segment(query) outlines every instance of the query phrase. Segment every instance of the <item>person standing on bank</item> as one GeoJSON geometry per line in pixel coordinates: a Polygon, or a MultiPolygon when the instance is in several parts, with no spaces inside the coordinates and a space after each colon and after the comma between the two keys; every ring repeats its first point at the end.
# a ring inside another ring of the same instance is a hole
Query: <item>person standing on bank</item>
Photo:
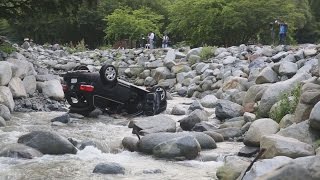
{"type": "Polygon", "coordinates": [[[155,36],[153,32],[150,32],[149,36],[148,37],[149,42],[150,46],[150,49],[153,49],[154,47],[154,36],[155,36]]]}
{"type": "Polygon", "coordinates": [[[288,25],[286,23],[278,21],[277,19],[275,22],[277,24],[279,24],[279,38],[280,44],[286,44],[286,36],[288,29],[288,25]]]}
{"type": "Polygon", "coordinates": [[[169,39],[168,35],[165,33],[162,39],[162,48],[167,48],[168,47],[169,39]]]}

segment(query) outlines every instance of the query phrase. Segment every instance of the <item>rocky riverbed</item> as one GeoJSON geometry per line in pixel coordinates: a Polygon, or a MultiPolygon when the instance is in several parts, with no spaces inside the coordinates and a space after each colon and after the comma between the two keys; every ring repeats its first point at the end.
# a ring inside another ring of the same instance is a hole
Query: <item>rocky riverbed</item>
{"type": "Polygon", "coordinates": [[[318,64],[320,45],[306,44],[295,46],[279,46],[243,45],[224,48],[211,48],[209,54],[203,55],[203,49],[209,47],[170,49],[172,48],[149,50],[142,49],[108,50],[94,50],[70,54],[67,49],[56,44],[43,46],[38,45],[19,47],[15,45],[17,52],[9,55],[2,54],[4,61],[0,61],[0,177],[6,179],[99,179],[103,178],[136,179],[240,179],[253,158],[260,150],[265,152],[245,175],[243,179],[319,179],[320,145],[320,84],[318,64]],[[119,77],[140,86],[160,85],[166,88],[168,97],[168,110],[160,115],[148,117],[144,116],[132,117],[125,115],[113,115],[103,114],[98,110],[94,112],[95,118],[87,118],[67,113],[68,104],[64,103],[64,94],[61,86],[63,73],[79,65],[86,65],[92,72],[97,71],[105,64],[111,64],[118,68],[119,77]],[[141,139],[132,134],[132,130],[139,130],[141,139]]]}

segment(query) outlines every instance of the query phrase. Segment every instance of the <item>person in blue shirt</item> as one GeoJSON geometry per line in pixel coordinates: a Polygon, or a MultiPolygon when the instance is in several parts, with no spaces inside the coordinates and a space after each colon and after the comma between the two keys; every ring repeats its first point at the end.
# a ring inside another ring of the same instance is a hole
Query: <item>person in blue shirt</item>
{"type": "Polygon", "coordinates": [[[279,38],[280,44],[285,44],[286,42],[286,36],[288,29],[288,25],[285,23],[281,22],[277,20],[276,21],[275,23],[279,24],[279,38]]]}

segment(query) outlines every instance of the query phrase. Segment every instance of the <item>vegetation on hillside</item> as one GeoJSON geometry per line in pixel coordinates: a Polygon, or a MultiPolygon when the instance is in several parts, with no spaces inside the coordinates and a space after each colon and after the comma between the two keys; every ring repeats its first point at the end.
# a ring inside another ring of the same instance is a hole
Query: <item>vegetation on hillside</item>
{"type": "Polygon", "coordinates": [[[149,31],[154,31],[159,38],[164,32],[168,32],[171,41],[175,44],[182,42],[195,46],[225,46],[238,45],[244,43],[256,43],[271,44],[269,24],[278,19],[289,24],[289,42],[306,43],[314,43],[320,40],[320,1],[315,0],[192,0],[99,0],[2,0],[0,3],[0,35],[4,35],[15,41],[20,41],[25,37],[33,38],[37,43],[59,43],[64,44],[72,42],[77,45],[83,38],[89,48],[107,45],[125,39],[138,40],[142,33],[145,37],[149,31]]]}

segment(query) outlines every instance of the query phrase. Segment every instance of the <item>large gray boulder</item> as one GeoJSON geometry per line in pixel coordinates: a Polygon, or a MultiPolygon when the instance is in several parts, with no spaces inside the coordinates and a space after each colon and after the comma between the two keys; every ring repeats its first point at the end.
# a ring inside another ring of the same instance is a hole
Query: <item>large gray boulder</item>
{"type": "Polygon", "coordinates": [[[173,115],[185,115],[186,113],[186,109],[183,107],[179,105],[177,105],[173,107],[171,113],[173,115]]]}
{"type": "Polygon", "coordinates": [[[93,173],[108,174],[125,174],[125,168],[120,165],[121,164],[110,162],[112,163],[100,163],[94,167],[93,173]]]}
{"type": "Polygon", "coordinates": [[[239,137],[243,134],[242,133],[241,129],[233,127],[229,127],[231,128],[225,128],[219,129],[212,131],[220,134],[221,134],[225,140],[231,139],[232,138],[239,137]]]}
{"type": "Polygon", "coordinates": [[[2,104],[0,104],[0,117],[2,117],[5,121],[9,121],[11,118],[11,113],[8,107],[2,104]]]}
{"type": "Polygon", "coordinates": [[[151,74],[154,79],[158,82],[159,80],[164,79],[170,78],[171,74],[170,70],[166,67],[160,67],[156,68],[157,69],[151,71],[151,74]]]}
{"type": "Polygon", "coordinates": [[[0,153],[0,157],[5,157],[18,158],[31,159],[37,157],[41,157],[42,155],[42,153],[35,149],[25,145],[21,144],[10,144],[3,147],[1,147],[0,153]]]}
{"type": "Polygon", "coordinates": [[[265,153],[263,155],[264,158],[272,158],[278,156],[285,156],[293,158],[295,158],[314,155],[315,153],[314,148],[310,145],[302,142],[296,139],[273,134],[273,135],[262,136],[260,143],[260,148],[262,148],[266,149],[265,153]]]}
{"type": "Polygon", "coordinates": [[[12,94],[9,88],[4,86],[0,86],[0,104],[3,104],[8,107],[11,112],[14,110],[15,103],[14,102],[12,94]]]}
{"type": "Polygon", "coordinates": [[[292,160],[291,162],[282,166],[258,178],[263,180],[272,179],[276,179],[297,180],[306,179],[315,180],[320,179],[319,166],[320,168],[320,156],[310,156],[306,157],[303,157],[292,160]]]}
{"type": "Polygon", "coordinates": [[[220,119],[221,120],[242,116],[244,112],[243,111],[243,107],[240,105],[227,100],[218,100],[217,103],[215,111],[216,117],[220,119]]]}
{"type": "Polygon", "coordinates": [[[4,61],[0,61],[0,86],[6,86],[10,81],[12,77],[12,72],[11,68],[10,63],[4,61]]]}
{"type": "Polygon", "coordinates": [[[153,148],[153,153],[156,157],[165,158],[179,158],[183,157],[187,159],[195,159],[199,154],[201,150],[200,144],[199,143],[194,137],[190,136],[187,136],[183,137],[179,137],[162,143],[158,145],[153,148]]]}
{"type": "Polygon", "coordinates": [[[6,60],[12,64],[12,71],[13,77],[18,77],[22,79],[26,76],[29,75],[35,75],[36,73],[34,69],[32,64],[29,62],[25,60],[21,60],[12,58],[8,58],[8,60],[6,60]]]}
{"type": "Polygon", "coordinates": [[[140,133],[138,134],[144,135],[153,133],[166,132],[176,132],[176,122],[168,116],[160,114],[160,115],[144,117],[145,118],[137,118],[133,119],[133,129],[140,133]]]}
{"type": "Polygon", "coordinates": [[[6,126],[6,122],[0,115],[0,127],[2,127],[6,126]]]}
{"type": "Polygon", "coordinates": [[[26,76],[23,80],[23,84],[27,93],[27,94],[31,95],[35,93],[36,89],[36,79],[34,75],[29,75],[31,76],[26,76]]]}
{"type": "Polygon", "coordinates": [[[273,71],[271,67],[267,67],[263,69],[256,79],[256,84],[273,83],[278,82],[279,80],[277,73],[274,71],[273,71]]]}
{"type": "Polygon", "coordinates": [[[33,131],[33,132],[26,134],[18,138],[18,143],[24,144],[28,146],[36,149],[40,151],[41,153],[46,154],[52,154],[56,155],[61,154],[75,154],[77,151],[75,147],[65,138],[54,132],[44,131],[33,131]]]}
{"type": "Polygon", "coordinates": [[[175,50],[170,48],[167,53],[164,59],[164,61],[163,61],[165,66],[170,69],[177,64],[174,62],[174,61],[176,57],[175,50]]]}
{"type": "Polygon", "coordinates": [[[53,99],[58,100],[63,100],[64,98],[64,94],[61,83],[57,80],[52,80],[44,82],[44,86],[42,88],[42,93],[46,96],[53,99]]]}
{"type": "Polygon", "coordinates": [[[245,135],[244,140],[244,144],[248,146],[252,146],[259,147],[262,136],[267,135],[274,134],[278,132],[279,130],[279,126],[275,121],[271,119],[266,118],[264,119],[259,119],[255,121],[251,124],[249,129],[245,135]]]}
{"type": "Polygon", "coordinates": [[[13,96],[13,98],[23,98],[27,97],[27,93],[23,84],[23,83],[20,78],[16,77],[14,77],[14,79],[13,77],[9,83],[8,87],[9,87],[13,96]]]}
{"type": "Polygon", "coordinates": [[[218,168],[217,171],[216,176],[217,174],[218,179],[229,180],[234,180],[238,178],[244,170],[246,170],[250,164],[251,163],[246,160],[243,160],[239,158],[235,159],[235,157],[229,156],[227,156],[224,165],[218,168]]]}
{"type": "Polygon", "coordinates": [[[190,131],[196,124],[201,122],[204,121],[208,121],[208,115],[204,111],[197,109],[194,111],[186,117],[180,120],[179,119],[180,125],[180,126],[183,130],[190,131]]]}
{"type": "Polygon", "coordinates": [[[292,160],[291,158],[283,156],[278,156],[271,159],[265,159],[255,162],[249,171],[247,172],[243,178],[243,180],[251,180],[256,179],[260,176],[262,176],[277,169],[282,166],[291,162],[292,160]]]}
{"type": "Polygon", "coordinates": [[[310,74],[304,73],[299,73],[295,75],[295,76],[288,80],[284,81],[278,82],[269,86],[265,92],[263,94],[259,107],[259,114],[263,117],[268,117],[271,107],[277,102],[280,95],[284,93],[289,92],[294,89],[297,84],[302,81],[310,78],[311,77],[310,74]]]}
{"type": "Polygon", "coordinates": [[[310,118],[309,119],[310,123],[310,127],[314,129],[319,131],[320,129],[320,102],[318,102],[313,108],[310,114],[310,118]]]}
{"type": "Polygon", "coordinates": [[[280,130],[277,134],[286,137],[290,137],[296,139],[300,141],[308,144],[312,144],[316,142],[316,140],[320,139],[320,132],[311,128],[310,129],[310,125],[309,121],[303,121],[303,122],[295,124],[293,124],[290,126],[286,128],[280,130]]]}
{"type": "Polygon", "coordinates": [[[279,69],[279,73],[280,75],[291,76],[297,73],[298,69],[298,65],[296,63],[290,62],[282,62],[280,65],[279,69]]]}
{"type": "Polygon", "coordinates": [[[218,99],[215,95],[211,94],[209,95],[207,95],[203,97],[200,101],[201,105],[207,108],[214,108],[216,106],[218,99]]]}

